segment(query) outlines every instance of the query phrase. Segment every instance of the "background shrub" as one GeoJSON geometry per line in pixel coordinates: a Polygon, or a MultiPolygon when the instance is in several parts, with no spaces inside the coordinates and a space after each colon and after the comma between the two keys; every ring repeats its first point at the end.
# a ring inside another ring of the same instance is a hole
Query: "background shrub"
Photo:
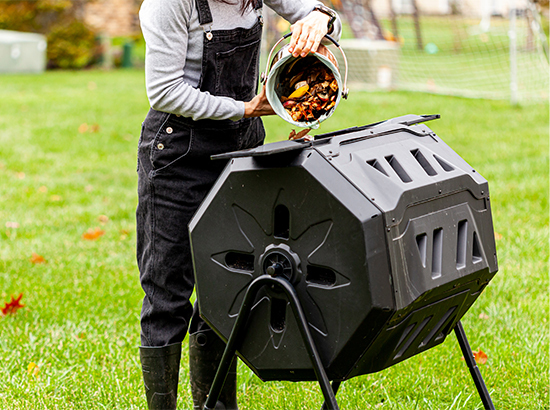
{"type": "Polygon", "coordinates": [[[87,26],[81,18],[83,7],[88,0],[9,0],[0,2],[0,29],[40,33],[46,35],[48,43],[47,55],[49,68],[80,68],[88,66],[94,62],[95,44],[96,33],[87,26]]]}
{"type": "Polygon", "coordinates": [[[93,62],[94,58],[95,42],[95,34],[80,21],[74,20],[65,25],[55,25],[47,36],[49,46],[47,52],[49,64],[50,67],[69,68],[81,68],[86,66],[93,62]]]}

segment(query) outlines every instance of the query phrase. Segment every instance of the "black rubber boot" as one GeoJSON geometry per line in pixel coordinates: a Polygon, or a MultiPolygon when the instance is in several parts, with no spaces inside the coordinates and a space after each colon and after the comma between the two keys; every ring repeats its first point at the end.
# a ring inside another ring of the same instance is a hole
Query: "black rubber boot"
{"type": "Polygon", "coordinates": [[[177,394],[179,371],[181,355],[181,342],[163,347],[140,347],[140,357],[147,400],[148,410],[175,410],[177,406],[177,394]]]}
{"type": "MultiPolygon", "coordinates": [[[[205,402],[223,354],[226,344],[212,331],[204,333],[200,332],[189,336],[190,379],[194,410],[203,410],[205,402]]],[[[237,370],[237,362],[235,357],[229,370],[224,386],[216,405],[215,410],[238,410],[236,395],[237,370]]]]}

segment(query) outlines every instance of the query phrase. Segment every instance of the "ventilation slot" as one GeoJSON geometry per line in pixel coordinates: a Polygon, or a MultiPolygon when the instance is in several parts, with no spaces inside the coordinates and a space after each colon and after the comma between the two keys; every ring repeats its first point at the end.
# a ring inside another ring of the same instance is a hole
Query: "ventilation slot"
{"type": "Polygon", "coordinates": [[[286,311],[287,301],[283,299],[273,298],[271,300],[271,317],[270,323],[271,327],[274,332],[279,333],[283,331],[285,327],[286,315],[286,311]]]}
{"type": "Polygon", "coordinates": [[[458,223],[457,242],[456,269],[463,269],[466,265],[467,243],[468,224],[468,220],[463,220],[458,223]]]}
{"type": "Polygon", "coordinates": [[[454,169],[454,167],[449,164],[445,161],[436,155],[433,156],[443,169],[444,171],[449,172],[453,171],[454,169]]]}
{"type": "Polygon", "coordinates": [[[401,165],[393,155],[392,155],[385,157],[386,160],[396,173],[399,177],[404,183],[408,183],[412,181],[412,180],[406,172],[401,165]]]}
{"type": "Polygon", "coordinates": [[[394,361],[395,360],[399,358],[404,354],[414,341],[419,334],[424,328],[433,316],[429,316],[424,319],[418,326],[411,336],[410,336],[406,342],[394,357],[394,361]]]}
{"type": "Polygon", "coordinates": [[[245,254],[234,252],[230,252],[226,254],[225,259],[226,266],[233,269],[248,271],[254,271],[254,255],[250,254],[245,254]]]}
{"type": "Polygon", "coordinates": [[[336,282],[336,276],[335,272],[330,269],[325,268],[321,267],[308,265],[307,268],[306,278],[306,282],[319,285],[326,286],[333,286],[336,282]]]}
{"type": "MultiPolygon", "coordinates": [[[[418,348],[422,348],[426,346],[432,339],[435,335],[441,328],[447,320],[451,314],[455,311],[456,307],[457,306],[454,306],[447,311],[434,327],[424,339],[418,347],[418,348]]],[[[439,335],[436,339],[436,340],[440,339],[439,335]]]]}
{"type": "Polygon", "coordinates": [[[443,229],[439,228],[433,231],[433,241],[432,264],[432,279],[435,279],[441,277],[442,270],[443,238],[443,229]]]}
{"type": "Polygon", "coordinates": [[[473,234],[473,240],[472,257],[472,261],[473,263],[477,263],[482,261],[482,257],[481,250],[477,234],[475,231],[473,234]]]}
{"type": "Polygon", "coordinates": [[[416,323],[416,322],[407,326],[403,332],[396,346],[397,349],[406,338],[411,331],[415,327],[416,323]]]}
{"type": "Polygon", "coordinates": [[[424,156],[419,149],[414,149],[416,150],[411,150],[411,153],[420,165],[429,176],[434,176],[438,174],[424,156]]]}
{"type": "Polygon", "coordinates": [[[369,160],[368,159],[367,164],[371,166],[386,176],[389,176],[378,161],[375,159],[371,160],[369,160]]]}
{"type": "Polygon", "coordinates": [[[420,254],[421,262],[423,267],[426,267],[427,244],[427,235],[428,234],[424,233],[423,234],[416,236],[416,241],[418,249],[420,254]]]}
{"type": "Polygon", "coordinates": [[[290,216],[288,208],[281,204],[275,207],[274,214],[274,237],[281,239],[289,239],[289,232],[290,216]]]}

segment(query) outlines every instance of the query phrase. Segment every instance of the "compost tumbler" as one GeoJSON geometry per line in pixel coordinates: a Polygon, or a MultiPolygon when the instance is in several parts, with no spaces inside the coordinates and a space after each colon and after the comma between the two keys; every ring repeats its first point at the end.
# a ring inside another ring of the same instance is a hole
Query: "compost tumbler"
{"type": "MultiPolygon", "coordinates": [[[[379,123],[316,136],[314,140],[283,141],[248,150],[218,155],[216,160],[228,160],[226,168],[200,207],[189,225],[198,298],[201,316],[225,341],[229,340],[248,288],[257,278],[276,277],[294,289],[320,362],[328,380],[341,381],[360,375],[379,371],[442,343],[498,271],[488,186],[487,181],[422,122],[439,117],[408,115],[379,123]]],[[[233,342],[236,353],[262,380],[306,381],[319,379],[288,294],[277,285],[261,286],[254,296],[246,321],[246,333],[233,342]]]]}

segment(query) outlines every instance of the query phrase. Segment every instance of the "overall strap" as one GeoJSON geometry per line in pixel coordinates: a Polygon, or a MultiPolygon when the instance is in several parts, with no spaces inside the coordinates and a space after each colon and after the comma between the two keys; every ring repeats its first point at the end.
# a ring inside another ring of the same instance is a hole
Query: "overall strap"
{"type": "Polygon", "coordinates": [[[202,26],[208,24],[212,24],[213,20],[210,8],[208,2],[208,0],[196,0],[196,5],[199,17],[199,24],[202,26]]]}

